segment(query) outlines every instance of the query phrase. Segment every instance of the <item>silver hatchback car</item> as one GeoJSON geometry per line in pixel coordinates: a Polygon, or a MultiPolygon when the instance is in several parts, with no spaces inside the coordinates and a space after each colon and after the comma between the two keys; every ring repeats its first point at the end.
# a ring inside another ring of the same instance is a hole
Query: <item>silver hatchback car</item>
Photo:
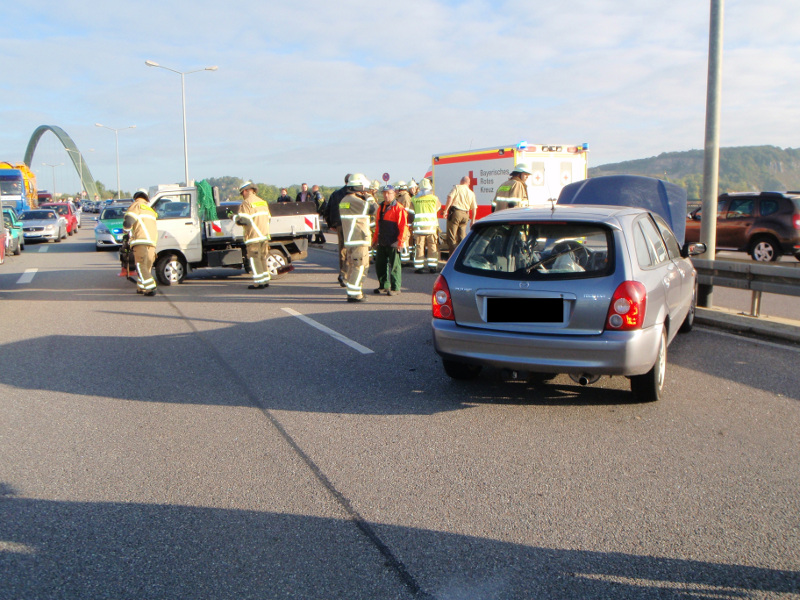
{"type": "Polygon", "coordinates": [[[544,379],[564,372],[583,385],[596,381],[602,375],[620,375],[630,377],[632,393],[643,402],[661,398],[666,367],[667,347],[678,331],[688,331],[692,327],[696,302],[696,272],[688,257],[706,251],[702,243],[684,247],[667,222],[685,219],[686,194],[679,187],[651,178],[616,176],[568,185],[554,206],[500,211],[480,220],[449,260],[435,284],[432,299],[434,345],[448,375],[459,380],[475,377],[484,365],[525,373],[544,379]]]}

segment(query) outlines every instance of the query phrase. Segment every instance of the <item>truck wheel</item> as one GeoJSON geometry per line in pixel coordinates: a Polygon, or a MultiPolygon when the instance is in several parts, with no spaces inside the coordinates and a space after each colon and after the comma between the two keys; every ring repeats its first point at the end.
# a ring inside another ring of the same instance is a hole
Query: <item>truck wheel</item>
{"type": "Polygon", "coordinates": [[[270,249],[267,259],[267,266],[271,279],[277,279],[286,275],[286,273],[278,273],[278,269],[287,265],[288,264],[285,256],[279,249],[270,249]]]}
{"type": "Polygon", "coordinates": [[[757,261],[772,262],[777,260],[780,256],[780,251],[777,243],[775,239],[767,235],[757,237],[752,241],[750,249],[750,254],[753,259],[757,261]]]}
{"type": "Polygon", "coordinates": [[[662,329],[659,347],[655,363],[651,370],[644,374],[630,377],[632,395],[638,402],[653,402],[661,399],[665,376],[667,360],[667,341],[666,330],[662,329]]]}
{"type": "Polygon", "coordinates": [[[174,283],[182,283],[186,274],[186,266],[178,255],[171,254],[167,254],[158,258],[155,264],[156,277],[161,285],[169,286],[174,283]]]}

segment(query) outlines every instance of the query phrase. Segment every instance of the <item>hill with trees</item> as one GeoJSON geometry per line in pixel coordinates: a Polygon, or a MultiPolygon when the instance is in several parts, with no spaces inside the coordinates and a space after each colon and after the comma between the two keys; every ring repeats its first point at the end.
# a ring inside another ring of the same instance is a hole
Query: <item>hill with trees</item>
{"type": "MultiPolygon", "coordinates": [[[[720,149],[719,192],[773,191],[800,190],[800,149],[783,149],[773,146],[724,147],[720,149]]],[[[686,188],[689,199],[699,199],[702,194],[703,164],[703,150],[691,150],[683,152],[666,152],[654,157],[598,166],[589,169],[589,177],[619,174],[641,175],[665,179],[686,188]]]]}

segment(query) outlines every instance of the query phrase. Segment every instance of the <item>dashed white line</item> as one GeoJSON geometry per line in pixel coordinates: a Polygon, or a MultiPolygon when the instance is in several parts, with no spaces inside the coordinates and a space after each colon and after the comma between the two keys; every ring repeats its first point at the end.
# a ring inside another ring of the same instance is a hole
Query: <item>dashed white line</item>
{"type": "Polygon", "coordinates": [[[39,247],[39,252],[46,252],[48,251],[50,246],[48,245],[43,245],[39,247]]]}
{"type": "Polygon", "coordinates": [[[307,324],[317,329],[363,354],[372,354],[374,351],[325,326],[310,318],[290,308],[284,307],[281,310],[301,320],[307,324]]]}
{"type": "Polygon", "coordinates": [[[17,281],[16,284],[21,284],[30,283],[33,279],[38,270],[36,267],[31,269],[26,269],[17,281]]]}

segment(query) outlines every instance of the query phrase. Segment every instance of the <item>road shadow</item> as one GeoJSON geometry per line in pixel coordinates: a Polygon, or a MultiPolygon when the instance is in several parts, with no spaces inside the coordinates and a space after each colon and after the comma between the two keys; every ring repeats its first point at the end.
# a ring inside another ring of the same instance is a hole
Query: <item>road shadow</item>
{"type": "Polygon", "coordinates": [[[800,594],[800,572],[689,559],[540,547],[436,531],[351,520],[265,512],[157,504],[73,502],[16,497],[10,484],[0,484],[0,598],[71,599],[86,598],[147,599],[340,598],[527,599],[628,598],[632,599],[717,600],[800,594]]]}

